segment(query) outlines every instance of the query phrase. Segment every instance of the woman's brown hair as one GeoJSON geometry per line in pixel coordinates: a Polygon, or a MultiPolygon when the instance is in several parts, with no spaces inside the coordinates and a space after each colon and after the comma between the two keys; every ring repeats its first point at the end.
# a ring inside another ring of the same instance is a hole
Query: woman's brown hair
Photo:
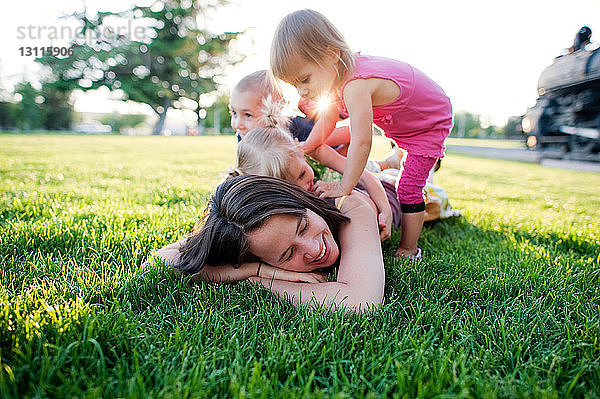
{"type": "Polygon", "coordinates": [[[249,252],[248,234],[261,227],[270,216],[283,214],[303,217],[309,208],[324,219],[337,242],[338,230],[342,223],[349,221],[333,204],[285,180],[264,176],[248,175],[233,177],[226,180],[217,187],[208,204],[205,222],[201,229],[189,236],[181,250],[182,254],[176,269],[187,274],[196,273],[206,265],[215,266],[229,264],[236,268],[243,263],[259,260],[249,252]]]}

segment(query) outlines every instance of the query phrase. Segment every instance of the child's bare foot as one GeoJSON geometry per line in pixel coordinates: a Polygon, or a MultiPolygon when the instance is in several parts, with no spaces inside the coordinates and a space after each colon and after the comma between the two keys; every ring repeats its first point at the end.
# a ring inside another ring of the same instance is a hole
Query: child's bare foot
{"type": "Polygon", "coordinates": [[[403,155],[403,151],[398,148],[394,148],[385,160],[375,161],[380,165],[381,170],[390,169],[401,169],[401,162],[403,155]]]}
{"type": "Polygon", "coordinates": [[[397,259],[400,258],[405,258],[410,260],[413,261],[421,260],[422,258],[422,252],[420,248],[410,249],[409,249],[398,247],[396,251],[393,256],[393,257],[397,259]]]}

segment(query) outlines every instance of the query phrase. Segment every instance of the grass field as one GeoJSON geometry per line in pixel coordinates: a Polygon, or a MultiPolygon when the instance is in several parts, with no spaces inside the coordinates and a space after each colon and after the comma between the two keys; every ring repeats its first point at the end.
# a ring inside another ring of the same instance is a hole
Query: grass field
{"type": "MultiPolygon", "coordinates": [[[[116,137],[4,135],[0,137],[0,398],[35,397],[261,397],[509,397],[600,397],[600,174],[545,169],[537,165],[450,155],[435,178],[447,191],[453,204],[465,216],[426,225],[420,241],[425,257],[421,263],[395,262],[391,258],[399,233],[385,243],[386,279],[385,305],[377,312],[363,316],[314,312],[296,308],[251,285],[190,285],[166,271],[139,271],[148,253],[186,234],[202,211],[208,196],[233,161],[234,137],[116,137]]],[[[378,156],[388,151],[383,141],[376,140],[378,156]]]]}

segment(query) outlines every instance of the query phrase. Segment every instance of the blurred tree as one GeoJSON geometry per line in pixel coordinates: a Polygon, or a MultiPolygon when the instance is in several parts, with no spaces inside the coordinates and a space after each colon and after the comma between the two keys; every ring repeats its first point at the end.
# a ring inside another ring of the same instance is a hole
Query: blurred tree
{"type": "Polygon", "coordinates": [[[206,108],[206,116],[203,120],[203,126],[208,129],[212,129],[221,134],[233,134],[233,131],[231,127],[231,117],[229,113],[229,95],[223,95],[218,98],[210,107],[206,108]]]}
{"type": "Polygon", "coordinates": [[[479,115],[464,111],[461,111],[454,114],[454,125],[451,132],[451,137],[472,137],[476,136],[481,128],[481,123],[479,115]]]}
{"type": "Polygon", "coordinates": [[[39,105],[43,115],[43,125],[45,129],[52,130],[67,130],[71,128],[73,117],[73,108],[69,100],[71,92],[70,90],[64,90],[60,85],[56,85],[56,83],[43,83],[40,92],[42,103],[39,105]]]}
{"type": "Polygon", "coordinates": [[[502,130],[504,137],[508,139],[513,138],[522,138],[523,133],[521,126],[521,116],[511,116],[502,130]]]}
{"type": "Polygon", "coordinates": [[[12,102],[6,101],[0,101],[0,129],[11,129],[17,127],[17,124],[18,104],[12,102]]]}
{"type": "Polygon", "coordinates": [[[76,88],[88,90],[105,86],[112,90],[120,90],[123,99],[148,104],[159,117],[153,134],[161,134],[169,107],[196,109],[200,94],[214,92],[218,86],[214,78],[222,73],[225,65],[241,61],[244,57],[229,50],[229,45],[241,32],[214,34],[198,26],[207,12],[225,4],[228,0],[169,0],[162,2],[157,1],[149,6],[136,6],[124,12],[101,12],[89,19],[85,11],[72,15],[83,21],[82,36],[72,42],[73,55],[63,58],[45,56],[36,60],[50,67],[55,81],[69,90],[76,88]],[[129,31],[125,34],[112,31],[111,22],[128,20],[129,31]]]}
{"type": "Polygon", "coordinates": [[[40,129],[43,124],[43,113],[39,105],[43,100],[40,91],[33,87],[30,82],[20,82],[15,87],[15,92],[20,98],[17,104],[17,125],[20,129],[25,130],[40,129]]]}
{"type": "Polygon", "coordinates": [[[100,118],[100,122],[107,125],[111,126],[113,132],[120,132],[122,128],[131,127],[136,127],[140,125],[146,121],[147,116],[143,114],[120,114],[115,112],[111,114],[100,118]]]}

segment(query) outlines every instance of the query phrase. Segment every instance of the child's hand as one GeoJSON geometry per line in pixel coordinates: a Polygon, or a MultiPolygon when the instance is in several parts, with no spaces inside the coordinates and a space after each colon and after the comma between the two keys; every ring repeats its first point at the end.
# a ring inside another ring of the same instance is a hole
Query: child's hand
{"type": "Polygon", "coordinates": [[[318,142],[309,138],[309,139],[303,142],[299,142],[297,145],[299,149],[303,151],[303,153],[308,155],[322,145],[318,142]]]}
{"type": "Polygon", "coordinates": [[[389,238],[391,235],[391,229],[393,222],[393,216],[390,209],[389,211],[384,211],[378,214],[378,221],[380,229],[380,238],[382,242],[389,238]]]}
{"type": "Polygon", "coordinates": [[[352,192],[352,188],[347,188],[343,186],[341,182],[330,182],[318,181],[313,187],[313,191],[322,198],[332,197],[335,198],[344,196],[348,195],[352,192]]]}

